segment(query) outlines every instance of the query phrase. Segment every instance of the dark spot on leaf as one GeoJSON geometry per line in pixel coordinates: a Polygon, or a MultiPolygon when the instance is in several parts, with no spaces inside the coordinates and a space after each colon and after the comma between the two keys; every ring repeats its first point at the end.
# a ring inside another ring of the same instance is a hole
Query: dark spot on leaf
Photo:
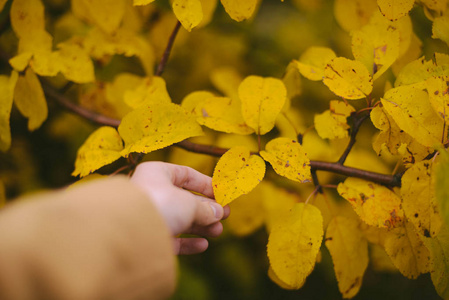
{"type": "Polygon", "coordinates": [[[426,237],[430,237],[430,232],[426,229],[424,229],[424,236],[426,237]]]}

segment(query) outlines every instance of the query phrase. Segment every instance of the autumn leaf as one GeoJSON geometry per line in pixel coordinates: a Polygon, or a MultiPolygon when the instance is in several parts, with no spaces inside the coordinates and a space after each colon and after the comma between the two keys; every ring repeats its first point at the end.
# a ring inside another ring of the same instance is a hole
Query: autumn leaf
{"type": "MultiPolygon", "coordinates": [[[[280,287],[287,290],[293,290],[301,288],[302,286],[298,288],[289,285],[281,280],[276,274],[273,270],[271,266],[270,265],[267,276],[276,284],[280,287]]],[[[305,284],[305,281],[304,282],[305,284]]]]}
{"type": "Polygon", "coordinates": [[[430,254],[428,249],[424,244],[412,224],[408,222],[404,222],[403,226],[395,228],[387,233],[384,244],[385,249],[394,264],[404,276],[411,279],[415,279],[421,274],[428,273],[431,269],[430,254]]]}
{"type": "Polygon", "coordinates": [[[406,171],[402,177],[401,194],[403,202],[402,206],[408,219],[415,227],[420,234],[427,237],[433,237],[437,235],[442,224],[439,212],[437,200],[435,196],[435,185],[433,175],[433,167],[431,161],[422,161],[413,165],[406,171]]]}
{"type": "Polygon", "coordinates": [[[436,201],[438,205],[438,209],[441,217],[446,227],[449,227],[449,200],[448,202],[449,196],[448,186],[449,176],[449,156],[447,152],[443,150],[440,150],[441,161],[436,165],[434,174],[431,175],[435,177],[435,189],[436,201]]]}
{"type": "Polygon", "coordinates": [[[287,67],[283,76],[282,79],[287,91],[287,100],[285,103],[282,111],[288,111],[291,107],[290,103],[293,98],[299,96],[302,92],[302,87],[301,76],[299,71],[294,62],[290,62],[287,67]]]}
{"type": "Polygon", "coordinates": [[[294,62],[299,71],[302,75],[310,80],[318,81],[323,79],[324,75],[324,70],[327,64],[333,59],[337,57],[335,53],[332,49],[325,47],[310,47],[302,54],[299,60],[294,62]]]}
{"type": "Polygon", "coordinates": [[[426,80],[425,85],[429,95],[429,100],[432,106],[441,118],[447,122],[449,121],[449,76],[430,77],[426,80]]]}
{"type": "Polygon", "coordinates": [[[442,16],[435,18],[432,28],[432,38],[437,38],[443,41],[447,44],[449,45],[449,18],[446,14],[446,16],[442,16]]]}
{"type": "Polygon", "coordinates": [[[368,23],[373,13],[378,9],[376,0],[335,0],[334,7],[334,12],[335,18],[338,23],[345,31],[349,31],[359,29],[364,25],[368,23]]]}
{"type": "Polygon", "coordinates": [[[12,71],[10,76],[0,75],[0,151],[6,152],[10,148],[11,144],[10,112],[11,112],[14,94],[15,86],[18,79],[18,74],[16,71],[12,71]]]}
{"type": "Polygon", "coordinates": [[[185,97],[183,99],[181,103],[181,105],[186,111],[195,115],[197,115],[195,112],[196,107],[200,105],[208,99],[216,96],[211,92],[207,91],[196,91],[189,94],[185,97]]]}
{"type": "Polygon", "coordinates": [[[265,174],[265,162],[257,155],[251,155],[249,149],[243,146],[235,146],[228,150],[220,159],[215,167],[212,179],[213,188],[216,201],[223,206],[227,205],[240,196],[248,193],[256,187],[262,180],[265,174]]]}
{"type": "Polygon", "coordinates": [[[295,205],[295,204],[300,202],[300,199],[296,193],[287,191],[284,188],[278,187],[268,181],[263,181],[260,185],[263,194],[261,198],[262,200],[262,206],[264,210],[265,219],[264,219],[267,232],[271,232],[272,229],[278,225],[285,217],[289,215],[291,210],[295,205]]]}
{"type": "Polygon", "coordinates": [[[250,18],[253,14],[255,10],[258,3],[258,1],[256,0],[248,0],[244,1],[234,0],[221,0],[221,2],[226,11],[231,18],[239,22],[250,18]]]}
{"type": "Polygon", "coordinates": [[[260,151],[260,155],[271,164],[276,173],[287,178],[301,183],[310,182],[311,178],[310,167],[310,162],[304,149],[299,143],[291,139],[282,137],[274,139],[267,143],[264,151],[260,151]]]}
{"type": "Polygon", "coordinates": [[[238,89],[238,93],[242,104],[242,114],[247,125],[254,129],[255,133],[262,135],[270,131],[274,126],[277,115],[279,114],[287,98],[287,91],[282,81],[278,79],[269,77],[265,78],[257,76],[249,76],[243,80],[238,89]]]}
{"type": "Polygon", "coordinates": [[[71,0],[72,9],[73,13],[78,17],[88,22],[96,25],[100,28],[107,33],[112,33],[116,31],[119,27],[124,15],[125,9],[126,0],[71,0]]]}
{"type": "Polygon", "coordinates": [[[190,137],[202,135],[202,131],[200,127],[192,117],[181,107],[172,103],[158,103],[151,106],[143,106],[129,113],[123,118],[118,131],[125,143],[125,147],[121,154],[126,157],[133,152],[146,153],[166,147],[190,137]]]}
{"type": "Polygon", "coordinates": [[[295,289],[299,289],[304,283],[307,277],[313,269],[315,264],[317,255],[321,246],[323,234],[323,222],[321,214],[317,208],[309,204],[299,203],[294,206],[289,215],[288,215],[270,232],[267,248],[267,252],[271,267],[278,278],[288,286],[295,289]]]}
{"type": "Polygon", "coordinates": [[[57,52],[61,63],[61,72],[67,80],[72,81],[76,83],[87,83],[95,81],[94,67],[93,63],[88,54],[85,50],[78,45],[74,43],[62,43],[58,45],[59,51],[57,52]]]}
{"type": "Polygon", "coordinates": [[[342,57],[338,57],[334,59],[325,67],[323,83],[333,92],[337,95],[347,99],[351,99],[351,100],[363,98],[370,94],[373,87],[372,78],[365,66],[361,62],[352,60],[342,57]]]}
{"type": "Polygon", "coordinates": [[[382,228],[393,228],[403,223],[404,215],[401,205],[401,199],[393,192],[385,187],[362,179],[349,177],[344,182],[339,184],[337,189],[338,193],[350,203],[359,217],[366,223],[369,225],[376,226],[382,228]]]}
{"type": "Polygon", "coordinates": [[[338,283],[339,289],[344,298],[352,298],[357,294],[361,286],[364,273],[368,265],[368,243],[359,227],[359,223],[357,220],[348,218],[341,216],[337,216],[332,219],[329,224],[326,232],[325,243],[331,254],[338,283]]]}
{"type": "Polygon", "coordinates": [[[385,17],[391,20],[396,20],[403,17],[407,15],[408,13],[412,8],[415,1],[413,0],[397,0],[393,1],[389,0],[377,0],[378,5],[381,12],[385,17]]]}
{"type": "Polygon", "coordinates": [[[189,32],[200,23],[203,18],[203,13],[201,1],[197,0],[174,0],[172,5],[174,13],[185,29],[189,32]]]}
{"type": "Polygon", "coordinates": [[[343,101],[333,100],[330,103],[330,110],[327,110],[320,114],[315,115],[314,120],[315,128],[317,132],[321,138],[336,139],[348,137],[348,130],[350,127],[347,123],[347,117],[349,117],[352,112],[355,112],[355,109],[350,105],[343,101]]]}
{"type": "Polygon", "coordinates": [[[13,0],[10,11],[11,25],[14,31],[19,38],[28,38],[36,32],[45,30],[45,24],[44,7],[41,0],[13,0]]]}
{"type": "Polygon", "coordinates": [[[46,99],[40,82],[37,76],[29,67],[26,71],[24,76],[19,76],[14,91],[14,102],[21,114],[27,118],[28,118],[28,129],[32,131],[40,127],[43,122],[47,119],[48,111],[46,99]]]}
{"type": "Polygon", "coordinates": [[[121,157],[121,152],[123,149],[123,143],[121,138],[116,129],[107,126],[103,126],[94,131],[87,139],[82,146],[78,149],[77,156],[75,163],[75,169],[72,174],[72,176],[78,176],[83,177],[97,170],[102,167],[111,163],[121,157]]]}
{"type": "Polygon", "coordinates": [[[243,79],[237,71],[236,69],[229,67],[220,67],[212,71],[210,75],[210,79],[215,88],[221,92],[226,96],[234,100],[238,98],[238,88],[243,79]]]}
{"type": "Polygon", "coordinates": [[[156,0],[133,0],[133,5],[136,6],[141,6],[149,4],[155,1],[156,0]]]}
{"type": "Polygon", "coordinates": [[[434,111],[430,103],[428,93],[413,86],[400,86],[400,87],[388,90],[381,100],[383,107],[394,120],[399,128],[403,130],[423,145],[427,147],[433,147],[440,144],[444,126],[443,122],[434,111]]]}
{"type": "Polygon", "coordinates": [[[449,63],[445,61],[438,61],[438,57],[441,56],[439,53],[434,53],[436,59],[435,63],[431,60],[426,61],[424,56],[409,63],[403,67],[397,76],[394,85],[396,87],[408,85],[413,85],[417,88],[424,89],[427,79],[433,76],[449,76],[449,63]]]}
{"type": "Polygon", "coordinates": [[[135,109],[144,105],[151,105],[161,103],[171,103],[171,99],[168,93],[166,87],[166,82],[162,77],[156,76],[151,77],[146,77],[142,79],[140,84],[136,88],[125,91],[124,96],[124,102],[129,106],[135,109]]]}

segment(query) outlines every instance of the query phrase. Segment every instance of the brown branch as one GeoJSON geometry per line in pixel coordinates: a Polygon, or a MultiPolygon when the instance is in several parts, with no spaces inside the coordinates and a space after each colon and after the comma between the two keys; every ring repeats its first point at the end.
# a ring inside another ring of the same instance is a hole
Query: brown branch
{"type": "Polygon", "coordinates": [[[347,147],[344,152],[340,158],[337,162],[339,164],[343,165],[345,161],[356,141],[356,137],[359,130],[362,124],[369,116],[369,114],[363,116],[359,118],[356,117],[356,114],[353,113],[352,116],[354,123],[351,132],[350,140],[347,147]]]}
{"type": "Polygon", "coordinates": [[[155,74],[157,76],[161,76],[165,68],[166,64],[168,60],[176,37],[179,30],[182,24],[178,21],[175,26],[169,38],[166,48],[162,57],[158,65],[157,70],[155,74]]]}

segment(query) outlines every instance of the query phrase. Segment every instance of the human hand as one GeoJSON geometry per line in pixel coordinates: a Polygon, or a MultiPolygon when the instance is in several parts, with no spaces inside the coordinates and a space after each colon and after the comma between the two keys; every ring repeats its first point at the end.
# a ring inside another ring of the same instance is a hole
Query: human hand
{"type": "MultiPolygon", "coordinates": [[[[166,222],[169,228],[174,236],[183,233],[196,235],[204,237],[217,237],[222,233],[223,227],[220,221],[229,215],[229,206],[223,207],[214,201],[214,197],[211,178],[189,167],[161,162],[146,162],[139,164],[130,180],[140,187],[148,194],[166,222]],[[199,193],[205,196],[194,194],[191,191],[199,193]]],[[[208,241],[204,238],[175,238],[175,254],[191,254],[200,253],[206,250],[208,246],[208,241]]]]}

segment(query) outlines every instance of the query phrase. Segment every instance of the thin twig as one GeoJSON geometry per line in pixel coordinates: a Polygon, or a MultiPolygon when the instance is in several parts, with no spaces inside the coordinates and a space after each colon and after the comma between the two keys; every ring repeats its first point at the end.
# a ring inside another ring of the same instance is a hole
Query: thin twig
{"type": "Polygon", "coordinates": [[[317,176],[316,169],[312,169],[311,172],[312,179],[314,184],[317,188],[317,192],[320,192],[318,193],[323,194],[323,190],[320,184],[317,176]]]}
{"type": "Polygon", "coordinates": [[[311,198],[311,197],[316,195],[320,188],[320,187],[318,184],[313,191],[308,197],[305,202],[305,204],[309,204],[308,203],[311,198]]]}
{"type": "Polygon", "coordinates": [[[176,37],[179,30],[182,24],[178,21],[175,26],[172,33],[171,34],[167,44],[166,48],[162,57],[158,65],[157,70],[155,74],[157,76],[161,76],[164,71],[165,67],[167,63],[176,37]]]}
{"type": "Polygon", "coordinates": [[[345,161],[356,141],[356,137],[359,130],[362,124],[369,116],[369,114],[367,114],[359,118],[357,118],[355,114],[351,115],[354,121],[353,127],[351,131],[350,141],[349,142],[347,147],[344,152],[340,158],[337,162],[339,164],[343,165],[345,161]]]}

